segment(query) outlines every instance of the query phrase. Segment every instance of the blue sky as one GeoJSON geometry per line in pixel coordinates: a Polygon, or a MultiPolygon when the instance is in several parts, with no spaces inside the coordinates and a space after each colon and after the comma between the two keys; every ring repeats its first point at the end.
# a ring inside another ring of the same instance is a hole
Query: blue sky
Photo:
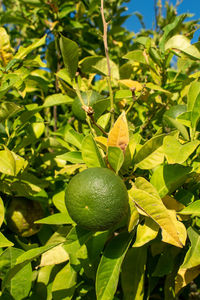
{"type": "MultiPolygon", "coordinates": [[[[142,14],[144,18],[143,19],[146,26],[146,28],[152,28],[152,25],[155,20],[154,9],[154,0],[132,0],[128,3],[124,3],[128,8],[127,14],[133,14],[134,12],[138,12],[142,14]]],[[[191,18],[194,19],[200,19],[200,0],[183,0],[181,4],[178,6],[177,10],[178,14],[181,14],[186,12],[195,15],[191,18]]],[[[124,24],[130,31],[134,31],[136,33],[141,30],[141,26],[136,16],[131,16],[124,24]]],[[[195,41],[197,41],[200,34],[200,30],[199,30],[195,33],[194,40],[195,41]]],[[[176,4],[176,0],[169,0],[169,3],[174,4],[176,4]]],[[[163,0],[162,1],[164,7],[164,5],[165,1],[163,0]]]]}

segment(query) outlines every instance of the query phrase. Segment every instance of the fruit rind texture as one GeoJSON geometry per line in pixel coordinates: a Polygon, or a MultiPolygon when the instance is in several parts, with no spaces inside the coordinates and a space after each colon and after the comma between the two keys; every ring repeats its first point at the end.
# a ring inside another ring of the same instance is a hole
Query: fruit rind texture
{"type": "Polygon", "coordinates": [[[126,187],[121,178],[108,168],[89,168],[74,176],[71,180],[66,191],[66,206],[71,217],[78,225],[92,231],[104,231],[119,223],[125,215],[127,215],[129,206],[128,203],[128,195],[126,187]]]}

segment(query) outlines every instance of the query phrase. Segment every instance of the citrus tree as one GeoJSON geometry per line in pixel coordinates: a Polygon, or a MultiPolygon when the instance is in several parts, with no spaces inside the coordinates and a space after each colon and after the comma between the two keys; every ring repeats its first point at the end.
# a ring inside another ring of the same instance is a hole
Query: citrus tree
{"type": "Polygon", "coordinates": [[[46,300],[77,299],[105,300],[154,299],[198,299],[200,274],[200,199],[199,121],[200,91],[199,73],[200,45],[191,41],[198,26],[197,21],[188,19],[189,14],[177,15],[177,8],[165,3],[165,16],[162,15],[162,3],[155,7],[156,18],[154,29],[150,30],[145,29],[142,16],[137,14],[143,28],[139,33],[130,32],[122,26],[126,19],[124,1],[82,0],[71,1],[51,0],[3,0],[0,4],[0,212],[0,271],[1,289],[0,300],[42,299],[46,300]]]}

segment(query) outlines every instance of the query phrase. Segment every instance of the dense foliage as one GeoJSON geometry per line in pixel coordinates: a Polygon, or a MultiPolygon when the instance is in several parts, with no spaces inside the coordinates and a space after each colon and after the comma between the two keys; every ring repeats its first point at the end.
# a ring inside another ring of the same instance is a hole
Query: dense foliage
{"type": "MultiPolygon", "coordinates": [[[[0,277],[1,285],[0,300],[40,299],[44,300],[79,299],[103,300],[156,299],[199,299],[198,287],[200,282],[200,161],[199,157],[200,81],[200,44],[191,42],[198,25],[197,21],[188,19],[189,14],[177,15],[176,8],[166,2],[164,12],[160,0],[156,9],[155,29],[149,30],[143,29],[138,33],[130,32],[123,27],[126,16],[125,1],[69,0],[2,0],[0,4],[0,193],[0,277]],[[65,196],[68,183],[75,174],[92,167],[107,167],[120,176],[126,185],[129,196],[129,213],[123,221],[106,231],[94,232],[88,231],[76,225],[69,216],[65,203],[65,196]]],[[[143,25],[142,15],[136,14],[143,25]]]]}

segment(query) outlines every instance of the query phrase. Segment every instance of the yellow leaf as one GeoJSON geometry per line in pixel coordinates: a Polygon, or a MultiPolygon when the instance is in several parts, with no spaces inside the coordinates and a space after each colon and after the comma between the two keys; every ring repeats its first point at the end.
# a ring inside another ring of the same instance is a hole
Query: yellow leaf
{"type": "Polygon", "coordinates": [[[0,62],[4,68],[11,59],[12,59],[13,55],[13,50],[10,44],[9,36],[8,35],[6,31],[3,27],[0,27],[0,58],[0,62]]]}
{"type": "Polygon", "coordinates": [[[137,224],[139,220],[139,214],[137,208],[135,206],[134,202],[129,199],[130,215],[129,221],[128,224],[128,230],[130,233],[137,224]]]}
{"type": "Polygon", "coordinates": [[[143,89],[143,85],[137,81],[134,81],[129,79],[125,79],[123,80],[119,80],[119,82],[128,87],[131,89],[135,89],[136,92],[141,91],[143,89]]]}
{"type": "Polygon", "coordinates": [[[200,266],[195,267],[190,269],[179,269],[175,282],[175,294],[177,294],[180,290],[194,279],[200,274],[200,266]]]}
{"type": "Polygon", "coordinates": [[[168,195],[166,195],[166,196],[162,198],[162,200],[167,209],[172,210],[178,211],[182,210],[185,206],[181,203],[179,202],[174,198],[168,195]]]}
{"type": "Polygon", "coordinates": [[[125,151],[129,142],[129,134],[127,121],[126,117],[125,112],[121,112],[123,113],[119,116],[110,132],[109,131],[108,142],[108,146],[117,147],[119,147],[125,154],[125,151]]]}
{"type": "Polygon", "coordinates": [[[135,182],[135,185],[137,188],[132,187],[129,191],[129,197],[135,202],[138,207],[142,210],[160,226],[165,235],[165,239],[171,244],[182,248],[183,246],[179,236],[179,231],[181,231],[177,224],[174,221],[174,216],[171,216],[171,211],[166,208],[163,203],[161,199],[153,186],[147,181],[143,178],[138,177],[135,182]]]}
{"type": "Polygon", "coordinates": [[[95,140],[100,147],[105,151],[107,151],[107,138],[102,136],[98,136],[94,138],[96,139],[95,140]]]}
{"type": "MultiPolygon", "coordinates": [[[[187,231],[183,223],[177,220],[176,213],[174,210],[168,210],[169,215],[170,213],[171,220],[172,220],[175,227],[180,241],[181,241],[182,245],[185,245],[187,237],[187,231]]],[[[166,230],[164,229],[162,229],[162,241],[168,243],[173,244],[173,240],[166,230]]]]}
{"type": "Polygon", "coordinates": [[[69,256],[67,252],[64,249],[61,244],[47,251],[43,254],[42,254],[40,267],[49,265],[58,264],[62,263],[69,260],[69,256]]]}
{"type": "Polygon", "coordinates": [[[139,224],[137,230],[137,234],[135,244],[134,242],[133,247],[140,247],[144,245],[150,241],[156,238],[157,235],[159,231],[159,225],[158,225],[150,218],[145,218],[145,222],[143,225],[139,224]]]}

